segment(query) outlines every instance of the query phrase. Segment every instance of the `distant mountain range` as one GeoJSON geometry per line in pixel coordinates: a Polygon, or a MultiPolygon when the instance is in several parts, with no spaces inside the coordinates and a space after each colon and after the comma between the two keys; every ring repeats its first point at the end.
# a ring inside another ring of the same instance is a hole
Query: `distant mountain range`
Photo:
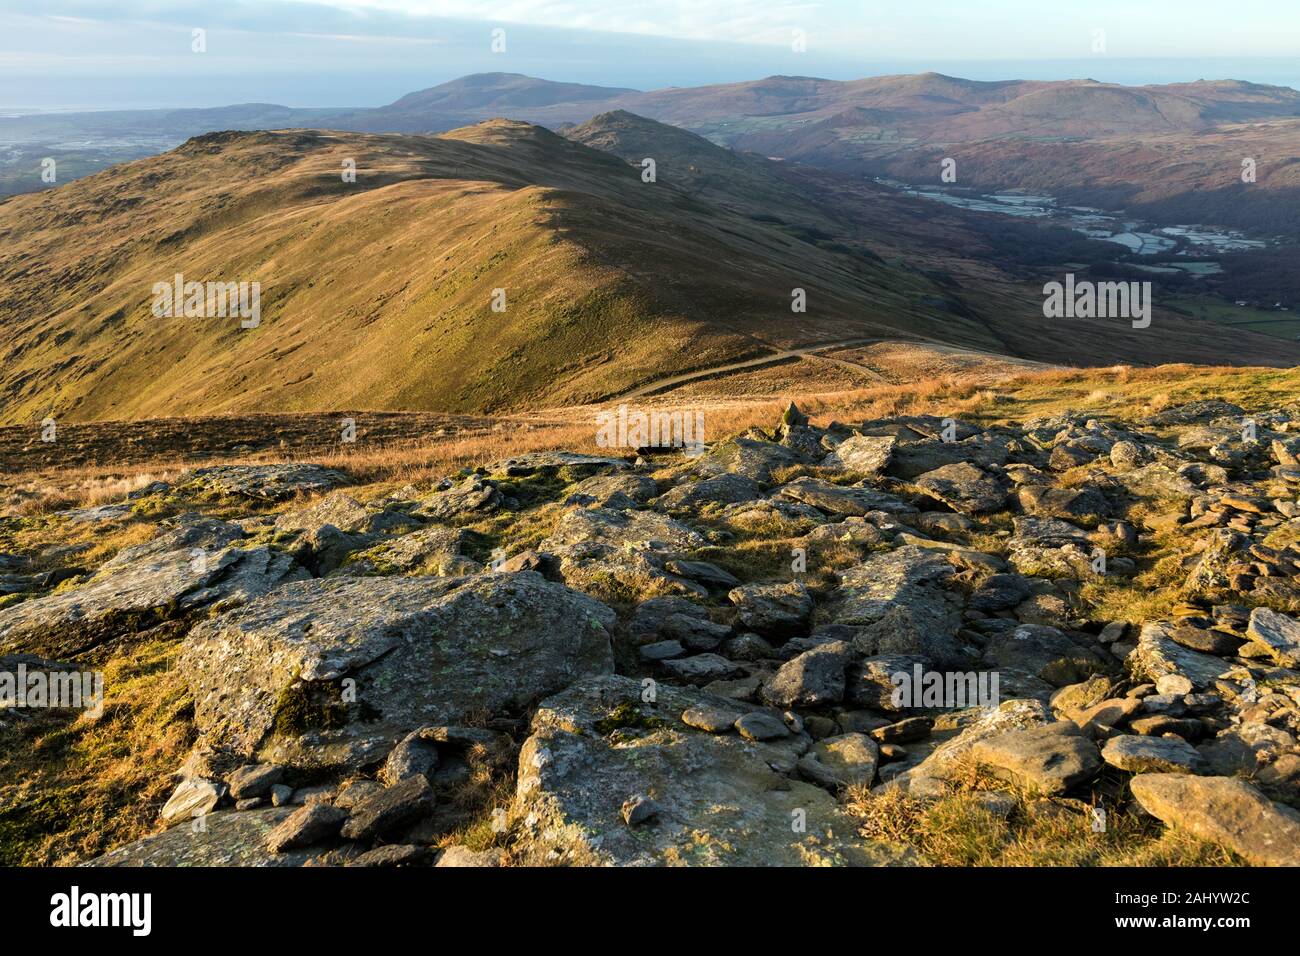
{"type": "Polygon", "coordinates": [[[1167,223],[1203,222],[1300,236],[1300,91],[1232,80],[1131,87],[1088,80],[979,82],[932,73],[843,81],[778,76],[750,82],[647,92],[544,80],[515,74],[495,73],[469,76],[404,96],[392,104],[372,109],[294,109],[262,103],[205,109],[53,114],[0,119],[0,136],[9,153],[0,163],[0,194],[42,189],[40,160],[48,156],[59,162],[59,181],[66,181],[118,162],[155,154],[197,135],[213,131],[318,128],[365,132],[436,133],[494,118],[523,120],[559,130],[602,113],[622,110],[699,133],[717,144],[828,169],[924,182],[937,181],[942,160],[955,159],[959,184],[975,187],[1050,191],[1069,202],[1132,210],[1167,223]],[[1257,163],[1256,182],[1241,182],[1241,162],[1248,157],[1257,163]]]}

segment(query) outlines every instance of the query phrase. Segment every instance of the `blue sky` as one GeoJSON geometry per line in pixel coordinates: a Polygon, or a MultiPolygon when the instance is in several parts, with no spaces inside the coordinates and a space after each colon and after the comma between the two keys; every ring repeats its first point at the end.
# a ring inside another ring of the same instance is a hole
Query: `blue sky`
{"type": "Polygon", "coordinates": [[[374,105],[466,73],[499,70],[555,79],[644,88],[744,80],[781,72],[839,78],[933,69],[980,79],[1090,77],[1129,83],[1229,77],[1300,85],[1300,3],[1225,4],[1218,0],[878,0],[299,0],[0,0],[0,106],[53,108],[212,105],[254,100],[299,106],[374,105]],[[207,53],[190,51],[194,28],[207,30],[207,53]],[[506,30],[506,52],[491,52],[490,31],[506,30]],[[807,39],[805,52],[791,49],[797,30],[807,39]],[[1104,52],[1093,51],[1098,31],[1104,31],[1104,52]]]}

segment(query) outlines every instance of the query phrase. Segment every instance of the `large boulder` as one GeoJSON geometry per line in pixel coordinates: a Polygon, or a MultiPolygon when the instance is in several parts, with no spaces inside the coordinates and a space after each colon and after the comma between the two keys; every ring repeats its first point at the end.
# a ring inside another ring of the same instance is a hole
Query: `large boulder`
{"type": "Polygon", "coordinates": [[[971,758],[977,763],[1017,784],[1049,795],[1062,793],[1094,776],[1103,764],[1097,748],[1072,720],[992,736],[975,743],[970,752],[971,758]]]}
{"type": "Polygon", "coordinates": [[[95,867],[204,867],[303,866],[314,854],[311,850],[296,849],[274,854],[267,848],[266,843],[272,831],[294,812],[294,807],[264,807],[249,811],[224,811],[208,814],[186,826],[177,826],[111,851],[89,861],[85,865],[95,867]]]}
{"type": "Polygon", "coordinates": [[[963,661],[956,636],[961,623],[961,599],[951,588],[954,567],[939,553],[913,546],[905,546],[890,552],[872,555],[864,563],[838,573],[839,589],[833,610],[835,623],[860,626],[855,642],[861,652],[868,655],[913,654],[924,656],[941,665],[963,661]]]}
{"type": "Polygon", "coordinates": [[[777,637],[789,637],[805,628],[813,610],[813,601],[805,585],[801,581],[747,584],[729,591],[728,597],[738,610],[737,619],[741,625],[762,635],[777,637]]]}
{"type": "Polygon", "coordinates": [[[834,515],[862,516],[874,512],[884,512],[894,514],[916,514],[917,508],[892,495],[868,487],[836,485],[819,479],[802,477],[780,487],[779,496],[809,505],[834,515]]]}
{"type": "Polygon", "coordinates": [[[872,477],[882,474],[890,463],[897,441],[896,436],[880,436],[854,435],[837,444],[834,450],[821,462],[824,467],[838,468],[856,474],[872,477]]]}
{"type": "Polygon", "coordinates": [[[898,859],[894,852],[855,837],[855,824],[829,792],[793,776],[799,759],[811,744],[806,735],[789,733],[767,741],[749,740],[737,733],[704,731],[682,721],[683,712],[693,709],[735,710],[735,703],[703,693],[659,685],[654,703],[643,702],[640,682],[613,675],[585,680],[541,704],[520,755],[514,815],[526,825],[525,843],[542,857],[555,852],[566,862],[614,865],[739,865],[880,864],[898,859]],[[654,801],[656,814],[642,822],[629,822],[621,808],[638,796],[654,801]]]}
{"type": "Polygon", "coordinates": [[[1146,773],[1135,777],[1130,784],[1133,796],[1144,809],[1172,828],[1183,830],[1200,839],[1226,846],[1256,866],[1300,866],[1300,822],[1293,811],[1287,813],[1242,780],[1224,777],[1200,777],[1177,773],[1146,773]]]}
{"type": "Polygon", "coordinates": [[[966,514],[974,514],[998,510],[1005,505],[1008,494],[1007,490],[996,478],[969,462],[960,462],[947,465],[925,473],[915,479],[914,484],[928,495],[946,504],[954,510],[966,514]]]}
{"type": "Polygon", "coordinates": [[[774,470],[808,463],[805,456],[781,444],[760,439],[742,436],[718,443],[697,463],[695,470],[702,476],[713,477],[723,474],[738,474],[765,485],[772,483],[774,470]]]}
{"type": "Polygon", "coordinates": [[[0,650],[20,649],[55,656],[75,655],[125,633],[136,633],[160,623],[204,609],[219,610],[236,606],[268,592],[281,583],[309,576],[289,555],[263,547],[243,548],[238,543],[245,534],[238,526],[225,522],[190,516],[179,527],[141,545],[127,548],[107,562],[87,582],[0,610],[0,650]]]}
{"type": "Polygon", "coordinates": [[[290,767],[361,766],[378,761],[401,737],[426,724],[463,724],[470,715],[522,708],[584,676],[613,670],[608,630],[616,618],[603,604],[528,572],[457,579],[413,578],[335,578],[295,583],[195,628],[185,642],[179,668],[188,675],[195,700],[195,719],[206,745],[290,767]]]}

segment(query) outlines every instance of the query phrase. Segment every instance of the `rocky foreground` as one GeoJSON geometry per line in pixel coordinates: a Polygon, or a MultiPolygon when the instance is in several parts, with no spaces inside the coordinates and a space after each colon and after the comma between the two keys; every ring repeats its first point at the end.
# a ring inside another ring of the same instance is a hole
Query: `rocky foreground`
{"type": "MultiPolygon", "coordinates": [[[[488,464],[428,488],[352,487],[348,474],[311,465],[216,466],[146,488],[119,504],[52,515],[40,529],[157,527],[95,568],[78,566],[78,550],[0,553],[0,668],[90,669],[142,642],[182,642],[174,664],[190,702],[176,716],[193,738],[152,834],[94,859],[100,865],[882,864],[932,862],[923,846],[878,824],[877,802],[966,799],[990,818],[1052,817],[1079,843],[1130,825],[1136,841],[1170,832],[1219,847],[1227,860],[1263,865],[1300,865],[1300,488],[1300,406],[1255,413],[1207,400],[1128,423],[1076,415],[985,427],[926,415],[815,428],[792,406],[775,432],[737,435],[693,455],[646,450],[624,457],[542,452],[488,464]]],[[[0,713],[10,729],[39,718],[13,707],[0,713]]],[[[0,820],[26,797],[0,790],[0,820]]]]}

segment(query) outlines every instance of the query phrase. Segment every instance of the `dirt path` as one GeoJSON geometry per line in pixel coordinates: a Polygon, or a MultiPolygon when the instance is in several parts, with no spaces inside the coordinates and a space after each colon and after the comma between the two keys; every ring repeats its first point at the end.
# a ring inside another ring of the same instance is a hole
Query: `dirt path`
{"type": "Polygon", "coordinates": [[[835,363],[860,372],[865,372],[881,382],[886,380],[875,371],[866,366],[843,359],[826,357],[816,354],[827,350],[851,346],[872,344],[882,340],[878,337],[843,340],[800,348],[782,349],[768,355],[659,379],[609,400],[614,403],[644,397],[694,381],[760,367],[799,358],[814,358],[835,363]]]}

